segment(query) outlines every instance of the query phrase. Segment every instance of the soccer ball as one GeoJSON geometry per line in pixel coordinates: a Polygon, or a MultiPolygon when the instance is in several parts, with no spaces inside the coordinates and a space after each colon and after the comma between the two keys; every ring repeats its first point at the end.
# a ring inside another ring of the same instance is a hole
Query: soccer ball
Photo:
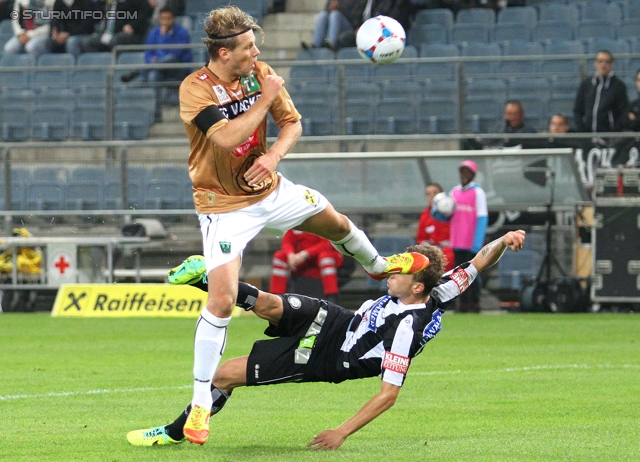
{"type": "Polygon", "coordinates": [[[432,207],[435,211],[438,214],[445,218],[449,218],[454,212],[456,207],[456,203],[454,198],[450,194],[443,192],[439,192],[434,198],[432,203],[432,207]]]}
{"type": "Polygon", "coordinates": [[[356,36],[356,43],[358,51],[364,59],[375,64],[390,64],[399,58],[404,49],[406,37],[405,31],[400,23],[394,19],[389,17],[380,15],[365,21],[359,29],[356,36]]]}

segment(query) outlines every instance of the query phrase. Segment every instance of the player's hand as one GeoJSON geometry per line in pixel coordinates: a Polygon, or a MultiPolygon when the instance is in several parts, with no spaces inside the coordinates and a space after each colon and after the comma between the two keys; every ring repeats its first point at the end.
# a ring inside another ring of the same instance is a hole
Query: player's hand
{"type": "Polygon", "coordinates": [[[253,186],[267,180],[276,169],[278,162],[277,160],[267,154],[257,158],[253,165],[244,173],[244,178],[249,186],[253,186]]]}
{"type": "Polygon", "coordinates": [[[290,254],[287,258],[287,262],[291,269],[291,270],[295,270],[298,266],[308,258],[308,254],[306,251],[302,251],[294,254],[290,254]]]}
{"type": "Polygon", "coordinates": [[[284,84],[284,79],[277,75],[266,75],[262,82],[262,88],[261,99],[265,99],[270,104],[275,100],[284,84]]]}
{"type": "Polygon", "coordinates": [[[345,441],[346,437],[336,430],[325,430],[318,435],[314,436],[313,440],[305,445],[313,450],[317,450],[326,449],[335,450],[339,448],[345,441]]]}
{"type": "Polygon", "coordinates": [[[515,231],[509,232],[503,236],[503,243],[512,250],[517,252],[522,249],[525,239],[525,231],[521,230],[517,230],[515,231]]]}

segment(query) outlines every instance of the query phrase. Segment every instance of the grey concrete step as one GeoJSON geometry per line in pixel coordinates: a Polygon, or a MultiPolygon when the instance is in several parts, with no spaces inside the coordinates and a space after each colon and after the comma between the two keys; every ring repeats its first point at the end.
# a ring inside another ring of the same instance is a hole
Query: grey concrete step
{"type": "Polygon", "coordinates": [[[287,12],[309,12],[316,13],[323,9],[326,4],[326,0],[294,0],[287,2],[287,12]]]}

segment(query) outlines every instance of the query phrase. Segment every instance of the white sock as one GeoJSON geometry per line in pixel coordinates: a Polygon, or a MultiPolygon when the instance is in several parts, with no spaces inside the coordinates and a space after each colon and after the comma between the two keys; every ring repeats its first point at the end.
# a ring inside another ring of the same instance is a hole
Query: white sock
{"type": "Polygon", "coordinates": [[[349,234],[344,238],[338,241],[332,241],[333,246],[344,255],[352,256],[362,265],[367,272],[374,274],[380,273],[384,271],[387,265],[385,259],[380,256],[375,248],[362,230],[359,229],[350,221],[351,228],[349,234]]]}
{"type": "Polygon", "coordinates": [[[225,347],[227,326],[232,318],[219,318],[213,315],[205,308],[201,313],[200,317],[196,326],[194,348],[194,365],[193,369],[194,379],[194,391],[191,406],[200,405],[206,409],[210,409],[212,404],[211,389],[212,378],[217,367],[225,347]]]}

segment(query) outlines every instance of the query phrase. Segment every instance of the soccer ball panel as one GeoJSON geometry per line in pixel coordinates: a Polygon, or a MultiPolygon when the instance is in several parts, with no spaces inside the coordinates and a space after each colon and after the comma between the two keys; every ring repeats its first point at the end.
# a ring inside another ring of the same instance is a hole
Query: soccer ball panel
{"type": "Polygon", "coordinates": [[[375,64],[390,64],[400,57],[404,49],[406,39],[406,35],[402,26],[399,22],[392,18],[384,16],[377,16],[364,22],[357,32],[356,39],[357,48],[361,56],[366,60],[375,64]]]}
{"type": "Polygon", "coordinates": [[[456,204],[455,200],[452,196],[445,192],[441,192],[436,195],[433,200],[433,205],[432,205],[436,212],[442,215],[447,218],[451,216],[455,210],[456,204]]]}

